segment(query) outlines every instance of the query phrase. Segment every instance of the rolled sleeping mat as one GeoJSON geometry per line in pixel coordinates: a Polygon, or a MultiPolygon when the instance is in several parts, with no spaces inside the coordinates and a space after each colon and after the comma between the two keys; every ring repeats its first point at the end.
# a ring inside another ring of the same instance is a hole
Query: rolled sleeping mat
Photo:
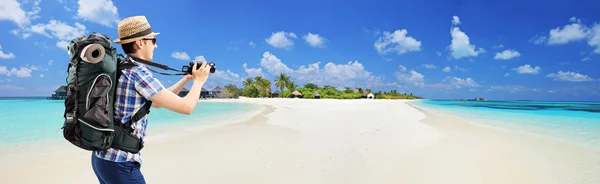
{"type": "Polygon", "coordinates": [[[105,55],[105,51],[103,46],[99,44],[90,44],[83,48],[80,57],[83,61],[90,63],[94,63],[94,64],[99,62],[103,59],[105,55]]]}

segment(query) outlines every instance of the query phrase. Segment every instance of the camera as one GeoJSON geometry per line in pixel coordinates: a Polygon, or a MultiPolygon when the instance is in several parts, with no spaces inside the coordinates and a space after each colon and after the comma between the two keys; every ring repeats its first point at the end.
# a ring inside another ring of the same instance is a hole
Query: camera
{"type": "MultiPolygon", "coordinates": [[[[189,63],[189,66],[183,66],[181,71],[187,74],[192,74],[192,70],[194,63],[196,63],[198,64],[196,69],[200,68],[202,64],[201,62],[195,62],[193,61],[189,63]]],[[[211,63],[206,63],[211,67],[210,69],[210,73],[214,73],[216,69],[215,66],[214,62],[209,62],[211,63]]]]}

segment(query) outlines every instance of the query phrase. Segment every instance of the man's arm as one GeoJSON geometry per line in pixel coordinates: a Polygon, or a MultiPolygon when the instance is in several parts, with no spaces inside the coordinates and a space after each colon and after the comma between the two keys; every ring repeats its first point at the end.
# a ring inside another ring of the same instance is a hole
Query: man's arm
{"type": "MultiPolygon", "coordinates": [[[[176,83],[167,89],[175,94],[179,94],[179,93],[188,82],[192,80],[192,79],[191,75],[187,75],[189,76],[185,76],[176,83]]],[[[161,106],[153,102],[152,107],[157,108],[162,108],[161,106]]]]}

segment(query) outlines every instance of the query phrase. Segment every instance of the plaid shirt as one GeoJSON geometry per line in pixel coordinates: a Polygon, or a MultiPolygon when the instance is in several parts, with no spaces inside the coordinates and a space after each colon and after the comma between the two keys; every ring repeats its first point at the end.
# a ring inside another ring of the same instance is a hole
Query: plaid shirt
{"type": "MultiPolygon", "coordinates": [[[[150,71],[142,64],[134,61],[133,59],[128,58],[139,66],[137,66],[123,70],[121,76],[119,77],[116,89],[116,96],[114,104],[114,117],[115,121],[126,122],[131,119],[135,112],[136,112],[153,96],[165,88],[158,79],[154,78],[150,71]]],[[[95,151],[94,155],[102,159],[115,162],[131,162],[136,161],[142,164],[141,151],[135,154],[112,148],[101,151],[95,151]]],[[[146,134],[146,129],[148,121],[148,114],[140,120],[132,123],[133,134],[143,139],[146,134]]]]}

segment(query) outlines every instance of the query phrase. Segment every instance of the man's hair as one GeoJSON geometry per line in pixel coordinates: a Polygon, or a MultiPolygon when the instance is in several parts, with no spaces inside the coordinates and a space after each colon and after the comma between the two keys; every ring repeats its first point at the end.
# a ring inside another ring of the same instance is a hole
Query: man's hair
{"type": "Polygon", "coordinates": [[[138,50],[135,49],[135,45],[133,44],[136,42],[132,42],[124,44],[121,45],[123,50],[125,53],[126,54],[134,53],[138,50]]]}

